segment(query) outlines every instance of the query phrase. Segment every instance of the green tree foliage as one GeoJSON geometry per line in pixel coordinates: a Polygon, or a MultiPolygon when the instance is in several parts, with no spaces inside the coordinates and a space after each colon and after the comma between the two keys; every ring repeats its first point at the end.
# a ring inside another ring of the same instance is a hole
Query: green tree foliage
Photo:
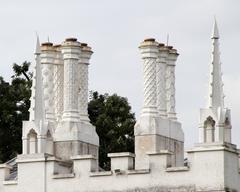
{"type": "Polygon", "coordinates": [[[11,83],[5,82],[1,76],[0,79],[0,161],[4,162],[16,156],[16,154],[21,153],[21,147],[22,125],[22,121],[27,120],[29,115],[28,111],[30,104],[29,98],[30,98],[31,77],[33,76],[29,72],[29,67],[30,63],[25,62],[21,65],[14,64],[13,69],[15,73],[12,77],[11,83]]]}
{"type": "Polygon", "coordinates": [[[15,63],[13,65],[13,70],[15,73],[14,77],[15,75],[15,77],[19,77],[23,75],[27,81],[31,81],[32,73],[30,72],[29,71],[30,62],[25,61],[22,65],[19,65],[15,63]]]}
{"type": "Polygon", "coordinates": [[[134,133],[135,117],[134,113],[131,113],[131,108],[126,98],[118,96],[119,95],[114,94],[110,96],[107,94],[102,95],[97,92],[93,92],[91,97],[92,97],[88,105],[88,111],[90,120],[93,125],[96,126],[96,130],[100,139],[99,158],[100,161],[99,164],[103,169],[110,169],[110,162],[108,157],[107,159],[107,153],[116,152],[134,152],[134,133]]]}

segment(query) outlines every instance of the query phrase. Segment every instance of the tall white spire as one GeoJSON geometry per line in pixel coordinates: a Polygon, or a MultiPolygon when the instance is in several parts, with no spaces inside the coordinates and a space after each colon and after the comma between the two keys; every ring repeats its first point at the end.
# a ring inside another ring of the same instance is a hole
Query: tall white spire
{"type": "Polygon", "coordinates": [[[33,75],[33,79],[31,91],[32,91],[31,96],[30,118],[30,121],[35,121],[35,122],[37,125],[40,121],[44,121],[45,117],[45,113],[43,97],[43,93],[42,76],[42,70],[40,54],[41,56],[41,50],[40,45],[39,38],[37,35],[37,40],[35,54],[35,63],[33,75]]]}
{"type": "Polygon", "coordinates": [[[208,107],[213,109],[213,111],[217,112],[218,108],[224,108],[224,101],[223,86],[222,79],[221,64],[220,60],[219,41],[219,34],[216,19],[215,19],[213,28],[212,39],[212,55],[211,64],[210,68],[211,68],[210,72],[209,89],[209,96],[208,107]]]}
{"type": "Polygon", "coordinates": [[[212,38],[212,56],[210,68],[209,91],[208,100],[208,104],[206,108],[200,110],[199,138],[199,143],[225,142],[231,143],[231,116],[230,109],[224,107],[224,99],[223,88],[222,75],[220,58],[219,43],[219,33],[216,20],[215,18],[212,35],[211,40],[212,38]]]}

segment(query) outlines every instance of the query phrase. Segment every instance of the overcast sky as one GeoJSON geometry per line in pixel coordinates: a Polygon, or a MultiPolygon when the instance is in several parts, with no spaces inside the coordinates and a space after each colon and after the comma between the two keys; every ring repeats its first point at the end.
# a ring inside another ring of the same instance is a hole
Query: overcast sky
{"type": "Polygon", "coordinates": [[[47,41],[48,37],[52,43],[61,43],[67,37],[77,37],[79,41],[88,43],[93,49],[94,53],[91,60],[90,71],[90,90],[96,90],[102,93],[116,93],[121,96],[127,97],[137,118],[143,102],[143,95],[142,91],[143,85],[141,61],[138,46],[143,39],[153,37],[159,41],[165,43],[169,33],[169,44],[174,46],[178,51],[180,55],[177,62],[176,72],[177,110],[179,120],[182,124],[185,134],[186,149],[190,147],[197,141],[198,133],[198,126],[199,108],[205,107],[211,49],[211,34],[214,14],[217,18],[220,34],[220,44],[223,73],[225,100],[226,106],[232,110],[233,142],[240,145],[240,66],[239,60],[240,28],[240,0],[234,0],[106,0],[41,0],[37,1],[31,0],[9,0],[0,2],[0,51],[1,55],[0,74],[8,81],[12,73],[12,66],[13,62],[20,63],[26,60],[33,61],[33,56],[36,40],[35,32],[39,34],[41,43],[47,41]]]}

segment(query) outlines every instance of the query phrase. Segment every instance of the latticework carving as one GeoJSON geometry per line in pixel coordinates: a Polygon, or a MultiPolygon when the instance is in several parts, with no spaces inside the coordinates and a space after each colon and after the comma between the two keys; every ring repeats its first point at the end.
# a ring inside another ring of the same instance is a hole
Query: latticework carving
{"type": "Polygon", "coordinates": [[[81,119],[82,117],[86,118],[88,115],[87,106],[88,108],[88,65],[84,63],[80,63],[78,66],[79,76],[79,89],[78,106],[80,114],[81,119]]]}
{"type": "Polygon", "coordinates": [[[53,91],[54,87],[53,80],[53,64],[47,63],[49,64],[44,64],[46,63],[42,64],[43,84],[43,88],[44,88],[43,92],[44,98],[44,103],[46,111],[46,119],[50,120],[54,120],[54,96],[53,91]]]}
{"type": "Polygon", "coordinates": [[[165,116],[166,114],[166,88],[165,90],[166,84],[166,63],[162,61],[159,59],[157,59],[156,72],[156,78],[157,96],[157,108],[160,114],[160,115],[165,116]]]}
{"type": "Polygon", "coordinates": [[[167,109],[167,113],[170,113],[172,118],[175,113],[175,66],[173,65],[169,65],[167,66],[166,75],[166,93],[167,109]]]}
{"type": "Polygon", "coordinates": [[[65,60],[64,67],[64,91],[65,95],[64,100],[64,111],[77,111],[78,109],[78,92],[79,92],[77,88],[78,87],[77,83],[78,77],[78,66],[77,61],[69,59],[67,60],[65,60]]]}
{"type": "Polygon", "coordinates": [[[144,58],[143,70],[144,76],[144,106],[145,108],[148,107],[156,106],[156,58],[144,58]]]}
{"type": "Polygon", "coordinates": [[[60,120],[63,112],[63,90],[64,72],[64,66],[59,64],[54,66],[54,95],[55,109],[55,113],[58,121],[60,120]]]}

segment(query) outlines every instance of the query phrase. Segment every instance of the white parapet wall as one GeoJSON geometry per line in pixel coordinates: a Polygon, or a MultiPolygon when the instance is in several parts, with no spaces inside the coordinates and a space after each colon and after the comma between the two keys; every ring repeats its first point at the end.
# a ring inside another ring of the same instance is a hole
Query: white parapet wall
{"type": "Polygon", "coordinates": [[[148,153],[149,165],[149,169],[133,169],[132,162],[134,155],[129,153],[124,153],[108,154],[111,158],[112,168],[110,171],[103,171],[99,172],[97,166],[97,159],[91,155],[80,155],[71,157],[73,164],[65,162],[65,164],[59,160],[48,155],[44,154],[22,155],[18,156],[18,176],[16,180],[8,180],[10,167],[5,165],[0,165],[0,191],[3,192],[59,192],[103,192],[126,191],[126,192],[165,191],[239,191],[240,187],[240,179],[238,161],[238,154],[236,149],[219,144],[211,147],[211,148],[199,145],[193,149],[188,151],[188,157],[189,159],[188,166],[174,167],[171,164],[171,155],[173,154],[166,150],[148,153]]]}

